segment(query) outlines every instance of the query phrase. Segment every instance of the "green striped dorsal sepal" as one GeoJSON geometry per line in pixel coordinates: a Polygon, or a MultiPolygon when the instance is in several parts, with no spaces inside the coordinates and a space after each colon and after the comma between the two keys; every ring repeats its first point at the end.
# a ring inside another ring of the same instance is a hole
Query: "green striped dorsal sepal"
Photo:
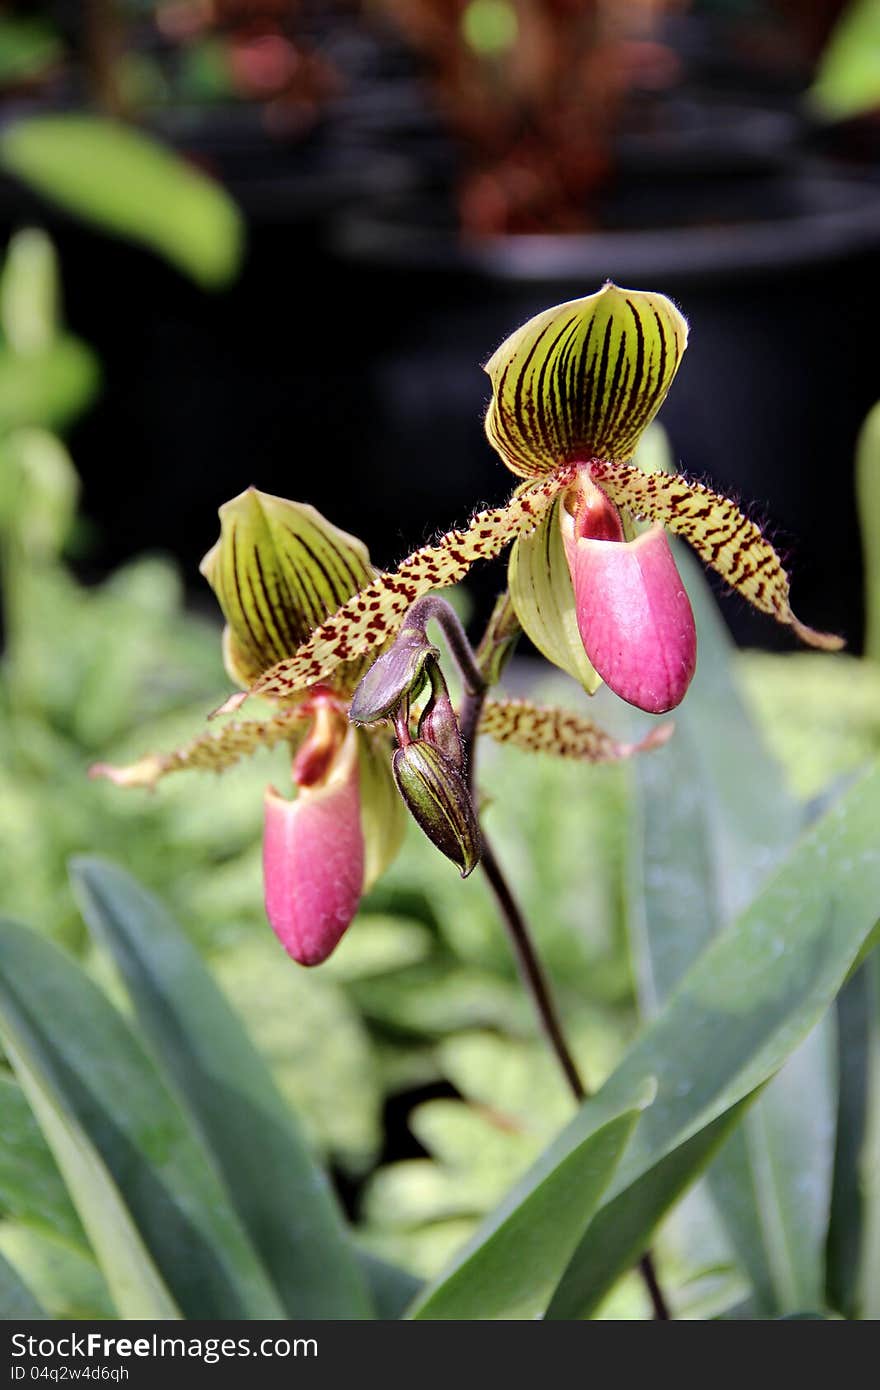
{"type": "Polygon", "coordinates": [[[734,502],[699,483],[690,483],[681,476],[657,472],[649,475],[630,465],[596,461],[589,468],[592,479],[616,506],[627,508],[638,519],[659,522],[688,542],[704,562],[755,608],[789,627],[808,645],[836,651],[844,644],[840,637],[811,629],[796,619],[789,602],[789,579],[778,554],[753,521],[741,512],[734,502]]]}
{"type": "Polygon", "coordinates": [[[563,463],[584,462],[594,458],[621,460],[631,457],[642,434],[663,403],[687,344],[687,323],[671,301],[661,294],[623,289],[608,282],[598,293],[550,308],[528,321],[500,346],[485,366],[494,390],[484,425],[490,442],[511,470],[523,477],[541,476],[563,463]]]}
{"type": "Polygon", "coordinates": [[[263,748],[271,748],[286,741],[293,752],[304,739],[310,725],[311,713],[299,705],[263,719],[229,722],[219,729],[203,733],[177,749],[165,754],[150,754],[127,766],[115,766],[103,763],[94,764],[88,771],[91,778],[106,778],[120,786],[152,789],[164,777],[174,772],[194,770],[221,773],[235,765],[241,758],[249,756],[263,748]]]}
{"type": "Polygon", "coordinates": [[[655,726],[639,743],[620,743],[591,721],[575,713],[551,706],[541,706],[525,700],[490,700],[485,702],[478,729],[479,733],[527,752],[551,754],[563,758],[598,763],[614,762],[661,745],[671,736],[674,726],[670,723],[655,726]]]}
{"type": "MultiPolygon", "coordinates": [[[[216,594],[228,625],[224,640],[224,656],[230,677],[246,689],[266,670],[299,649],[330,616],[377,575],[364,544],[331,524],[313,507],[249,489],[220,507],[221,537],[204,558],[200,568],[216,594]]],[[[364,670],[360,661],[339,671],[334,682],[340,690],[353,689],[364,670]]]]}
{"type": "Polygon", "coordinates": [[[602,681],[587,658],[578,627],[572,581],[565,553],[560,525],[560,510],[564,501],[560,495],[538,527],[528,535],[519,538],[512,548],[508,570],[509,593],[520,625],[533,644],[548,660],[578,681],[589,694],[595,693],[602,681]]]}
{"type": "MultiPolygon", "coordinates": [[[[524,489],[519,489],[506,505],[478,511],[465,527],[448,532],[436,542],[419,548],[403,561],[395,571],[381,575],[324,623],[294,655],[283,660],[262,675],[249,692],[277,700],[291,699],[302,689],[330,678],[340,664],[368,654],[371,658],[397,633],[409,608],[426,593],[459,583],[477,561],[493,559],[513,541],[539,524],[560,490],[572,483],[573,470],[566,467],[524,489]]],[[[239,706],[240,699],[222,706],[223,711],[239,706]]]]}

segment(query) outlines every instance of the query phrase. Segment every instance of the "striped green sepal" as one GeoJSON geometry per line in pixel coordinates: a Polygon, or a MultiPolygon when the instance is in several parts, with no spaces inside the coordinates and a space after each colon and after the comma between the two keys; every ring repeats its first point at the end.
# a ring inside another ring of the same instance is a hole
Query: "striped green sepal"
{"type": "MultiPolygon", "coordinates": [[[[313,507],[250,489],[220,507],[221,537],[201,562],[201,571],[213,588],[228,624],[224,642],[226,666],[231,678],[244,687],[250,686],[260,674],[300,648],[326,620],[378,574],[363,543],[332,525],[313,507]]],[[[355,662],[337,670],[333,683],[341,690],[352,690],[363,672],[363,662],[355,662]]]]}
{"type": "Polygon", "coordinates": [[[642,434],[663,403],[687,344],[687,323],[671,301],[661,294],[623,289],[608,282],[598,293],[553,307],[531,319],[501,345],[486,365],[494,389],[485,424],[488,439],[511,470],[523,477],[537,477],[564,463],[588,461],[593,458],[623,460],[631,457],[642,434]]]}
{"type": "Polygon", "coordinates": [[[603,683],[587,658],[578,627],[573,587],[564,549],[558,514],[564,501],[559,497],[548,514],[531,534],[522,536],[514,543],[509,561],[508,576],[509,592],[519,623],[536,648],[552,663],[573,677],[591,695],[603,683]]]}

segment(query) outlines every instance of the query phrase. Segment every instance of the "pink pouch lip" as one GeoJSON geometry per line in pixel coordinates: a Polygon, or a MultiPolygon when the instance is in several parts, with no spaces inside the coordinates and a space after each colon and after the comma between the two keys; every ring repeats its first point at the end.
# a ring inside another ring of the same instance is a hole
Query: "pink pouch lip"
{"type": "Polygon", "coordinates": [[[286,800],[271,786],[265,792],[263,854],[265,908],[271,927],[289,955],[301,965],[318,965],[332,953],[356,914],[363,890],[365,849],[361,821],[356,733],[351,729],[327,779],[321,786],[301,788],[295,801],[286,800]]]}
{"type": "Polygon", "coordinates": [[[696,668],[696,634],[692,610],[663,528],[659,524],[631,541],[595,538],[582,533],[582,526],[590,521],[583,511],[573,519],[563,508],[561,513],[565,548],[574,590],[578,628],[589,660],[611,690],[627,702],[649,713],[664,713],[676,707],[684,697],[696,668]]]}

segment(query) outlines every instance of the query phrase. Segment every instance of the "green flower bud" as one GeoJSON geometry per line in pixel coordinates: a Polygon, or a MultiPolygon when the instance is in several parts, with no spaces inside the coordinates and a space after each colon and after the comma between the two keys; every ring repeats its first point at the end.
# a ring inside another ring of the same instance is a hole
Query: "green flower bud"
{"type": "Polygon", "coordinates": [[[401,797],[421,829],[436,847],[459,867],[463,878],[477,866],[481,853],[481,839],[478,821],[467,785],[460,772],[438,748],[422,740],[416,740],[397,749],[393,757],[392,770],[401,797]]]}
{"type": "Polygon", "coordinates": [[[458,719],[452,704],[444,676],[436,662],[431,661],[428,672],[431,684],[431,694],[418,722],[418,738],[436,747],[459,772],[464,768],[464,751],[458,719]]]}

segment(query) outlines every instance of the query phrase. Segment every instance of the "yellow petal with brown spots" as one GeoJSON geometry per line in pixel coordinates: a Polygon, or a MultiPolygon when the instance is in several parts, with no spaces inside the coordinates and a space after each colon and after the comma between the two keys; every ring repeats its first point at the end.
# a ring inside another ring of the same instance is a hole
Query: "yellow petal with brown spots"
{"type": "Polygon", "coordinates": [[[673,725],[669,723],[656,727],[638,744],[620,743],[592,722],[574,713],[552,706],[542,707],[523,700],[487,700],[484,706],[478,730],[499,742],[510,744],[524,751],[551,754],[565,758],[598,763],[617,761],[666,742],[673,731],[673,725]]]}
{"type": "Polygon", "coordinates": [[[202,734],[180,748],[169,753],[148,755],[131,765],[120,767],[99,763],[90,767],[89,776],[93,778],[106,778],[121,786],[153,788],[161,778],[173,772],[188,770],[223,772],[245,756],[249,756],[261,748],[269,748],[287,740],[293,749],[301,742],[307,730],[311,716],[294,707],[268,719],[228,723],[219,731],[202,734]]]}
{"type": "Polygon", "coordinates": [[[278,663],[257,680],[250,693],[277,699],[289,698],[303,688],[327,679],[341,664],[374,652],[395,633],[411,605],[430,591],[459,583],[477,561],[492,559],[518,536],[531,531],[541,520],[561,488],[571,483],[572,469],[563,468],[530,487],[518,490],[505,506],[486,509],[475,514],[467,527],[450,531],[436,542],[416,550],[392,573],[382,575],[345,604],[292,657],[278,663]]]}
{"type": "Polygon", "coordinates": [[[617,460],[631,458],[641,435],[660,408],[675,375],[687,343],[687,323],[671,301],[661,294],[619,288],[609,282],[597,293],[550,308],[528,321],[498,348],[484,368],[492,379],[493,395],[484,424],[489,441],[512,471],[527,478],[546,474],[562,463],[600,458],[617,460]]]}
{"type": "Polygon", "coordinates": [[[802,624],[792,612],[789,600],[789,580],[778,555],[755,523],[743,514],[732,501],[698,483],[689,483],[679,475],[645,474],[630,465],[595,461],[590,468],[590,475],[615,505],[628,508],[637,517],[661,523],[687,541],[705,563],[718,572],[727,584],[756,608],[792,628],[806,644],[834,651],[843,646],[843,640],[836,635],[819,632],[802,624]]]}

